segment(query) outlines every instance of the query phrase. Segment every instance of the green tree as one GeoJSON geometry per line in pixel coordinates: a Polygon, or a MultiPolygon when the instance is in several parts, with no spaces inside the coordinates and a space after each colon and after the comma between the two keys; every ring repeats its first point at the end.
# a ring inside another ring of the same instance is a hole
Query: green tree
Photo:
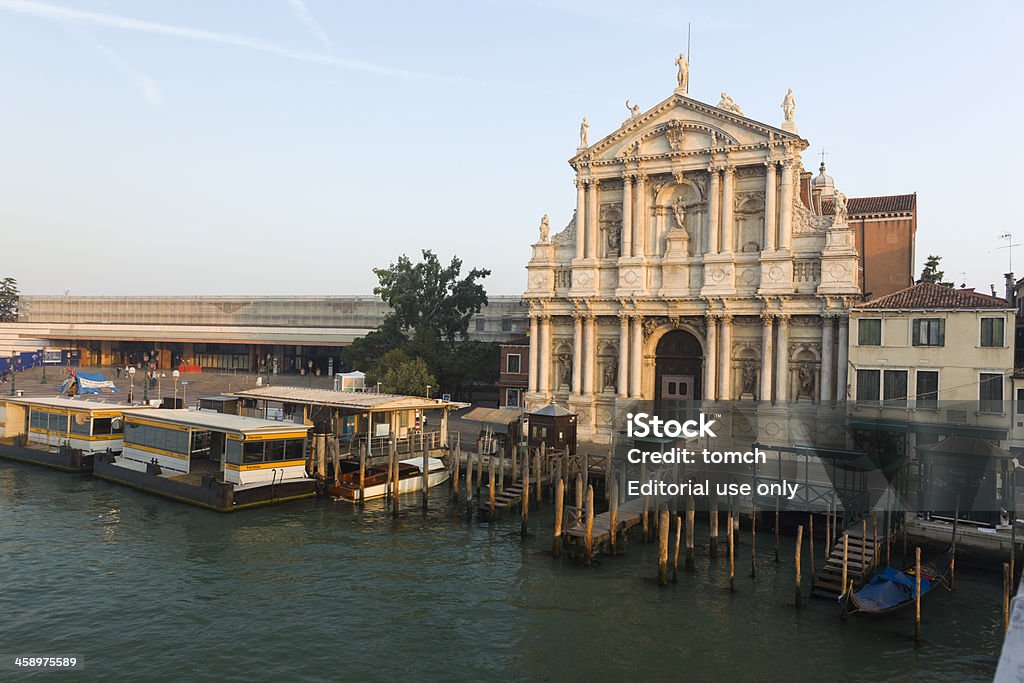
{"type": "Polygon", "coordinates": [[[918,284],[923,283],[933,283],[953,287],[955,283],[943,281],[944,271],[939,270],[940,262],[942,257],[935,255],[929,255],[926,260],[919,279],[917,281],[918,284]]]}
{"type": "Polygon", "coordinates": [[[17,320],[19,307],[19,294],[17,282],[14,278],[7,277],[0,281],[0,322],[13,322],[17,320]]]}
{"type": "Polygon", "coordinates": [[[390,352],[383,357],[380,364],[383,371],[379,376],[383,391],[390,393],[424,396],[429,385],[436,392],[439,383],[422,358],[407,358],[400,360],[396,357],[388,359],[396,354],[406,355],[402,351],[396,350],[390,352]]]}
{"type": "Polygon", "coordinates": [[[373,290],[392,308],[387,317],[403,332],[411,336],[442,339],[452,343],[465,338],[471,318],[487,303],[486,291],[479,281],[490,275],[490,270],[474,268],[462,278],[462,261],[454,256],[449,266],[443,267],[435,254],[429,250],[422,250],[422,262],[415,264],[404,254],[387,268],[373,269],[380,285],[373,290]]]}

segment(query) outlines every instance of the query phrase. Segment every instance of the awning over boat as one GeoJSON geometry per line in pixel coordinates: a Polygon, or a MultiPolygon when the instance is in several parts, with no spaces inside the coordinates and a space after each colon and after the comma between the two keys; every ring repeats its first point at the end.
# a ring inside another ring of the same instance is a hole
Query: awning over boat
{"type": "Polygon", "coordinates": [[[500,408],[496,409],[492,408],[476,407],[466,413],[459,416],[461,419],[506,427],[520,418],[522,414],[520,408],[500,408]]]}

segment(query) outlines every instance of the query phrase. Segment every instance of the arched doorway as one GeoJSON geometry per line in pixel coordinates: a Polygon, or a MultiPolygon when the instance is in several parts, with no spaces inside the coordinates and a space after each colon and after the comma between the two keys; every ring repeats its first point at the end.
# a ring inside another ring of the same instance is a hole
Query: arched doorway
{"type": "Polygon", "coordinates": [[[655,353],[655,370],[654,397],[655,401],[686,401],[700,399],[703,395],[703,349],[699,340],[689,331],[677,329],[666,333],[658,341],[655,353]]]}

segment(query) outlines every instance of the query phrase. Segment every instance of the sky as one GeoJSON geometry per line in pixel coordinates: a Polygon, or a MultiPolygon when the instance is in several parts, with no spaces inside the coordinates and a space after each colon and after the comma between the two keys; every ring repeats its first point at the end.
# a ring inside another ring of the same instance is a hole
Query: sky
{"type": "Polygon", "coordinates": [[[368,294],[377,282],[372,270],[424,249],[493,271],[484,283],[490,294],[519,294],[526,288],[526,265],[542,214],[550,214],[553,233],[570,220],[576,199],[568,159],[575,153],[580,119],[589,117],[591,142],[615,130],[626,116],[626,98],[646,109],[669,97],[676,84],[674,60],[691,35],[690,96],[713,105],[726,90],[751,118],[778,126],[786,88],[795,90],[799,131],[812,145],[804,154],[804,167],[816,172],[822,150],[835,185],[849,196],[918,193],[917,262],[938,253],[947,278],[987,291],[991,282],[999,288],[1012,250],[1018,274],[1024,273],[1024,247],[997,249],[1024,240],[1024,226],[1016,223],[1023,142],[1017,120],[1024,106],[1018,71],[1024,59],[1020,30],[1024,4],[992,2],[724,3],[591,0],[360,2],[317,0],[0,0],[0,236],[0,276],[15,277],[24,294],[186,295],[193,294],[368,294]]]}

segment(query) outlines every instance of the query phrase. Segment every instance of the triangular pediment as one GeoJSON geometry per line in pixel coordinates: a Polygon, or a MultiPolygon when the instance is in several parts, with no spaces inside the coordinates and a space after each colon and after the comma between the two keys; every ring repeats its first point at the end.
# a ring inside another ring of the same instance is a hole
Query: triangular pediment
{"type": "Polygon", "coordinates": [[[792,141],[806,143],[796,134],[696,100],[677,93],[652,108],[627,120],[616,130],[580,152],[569,161],[574,166],[581,163],[614,161],[623,159],[670,155],[683,155],[705,151],[710,148],[724,148],[737,149],[761,147],[773,143],[792,141]]]}

